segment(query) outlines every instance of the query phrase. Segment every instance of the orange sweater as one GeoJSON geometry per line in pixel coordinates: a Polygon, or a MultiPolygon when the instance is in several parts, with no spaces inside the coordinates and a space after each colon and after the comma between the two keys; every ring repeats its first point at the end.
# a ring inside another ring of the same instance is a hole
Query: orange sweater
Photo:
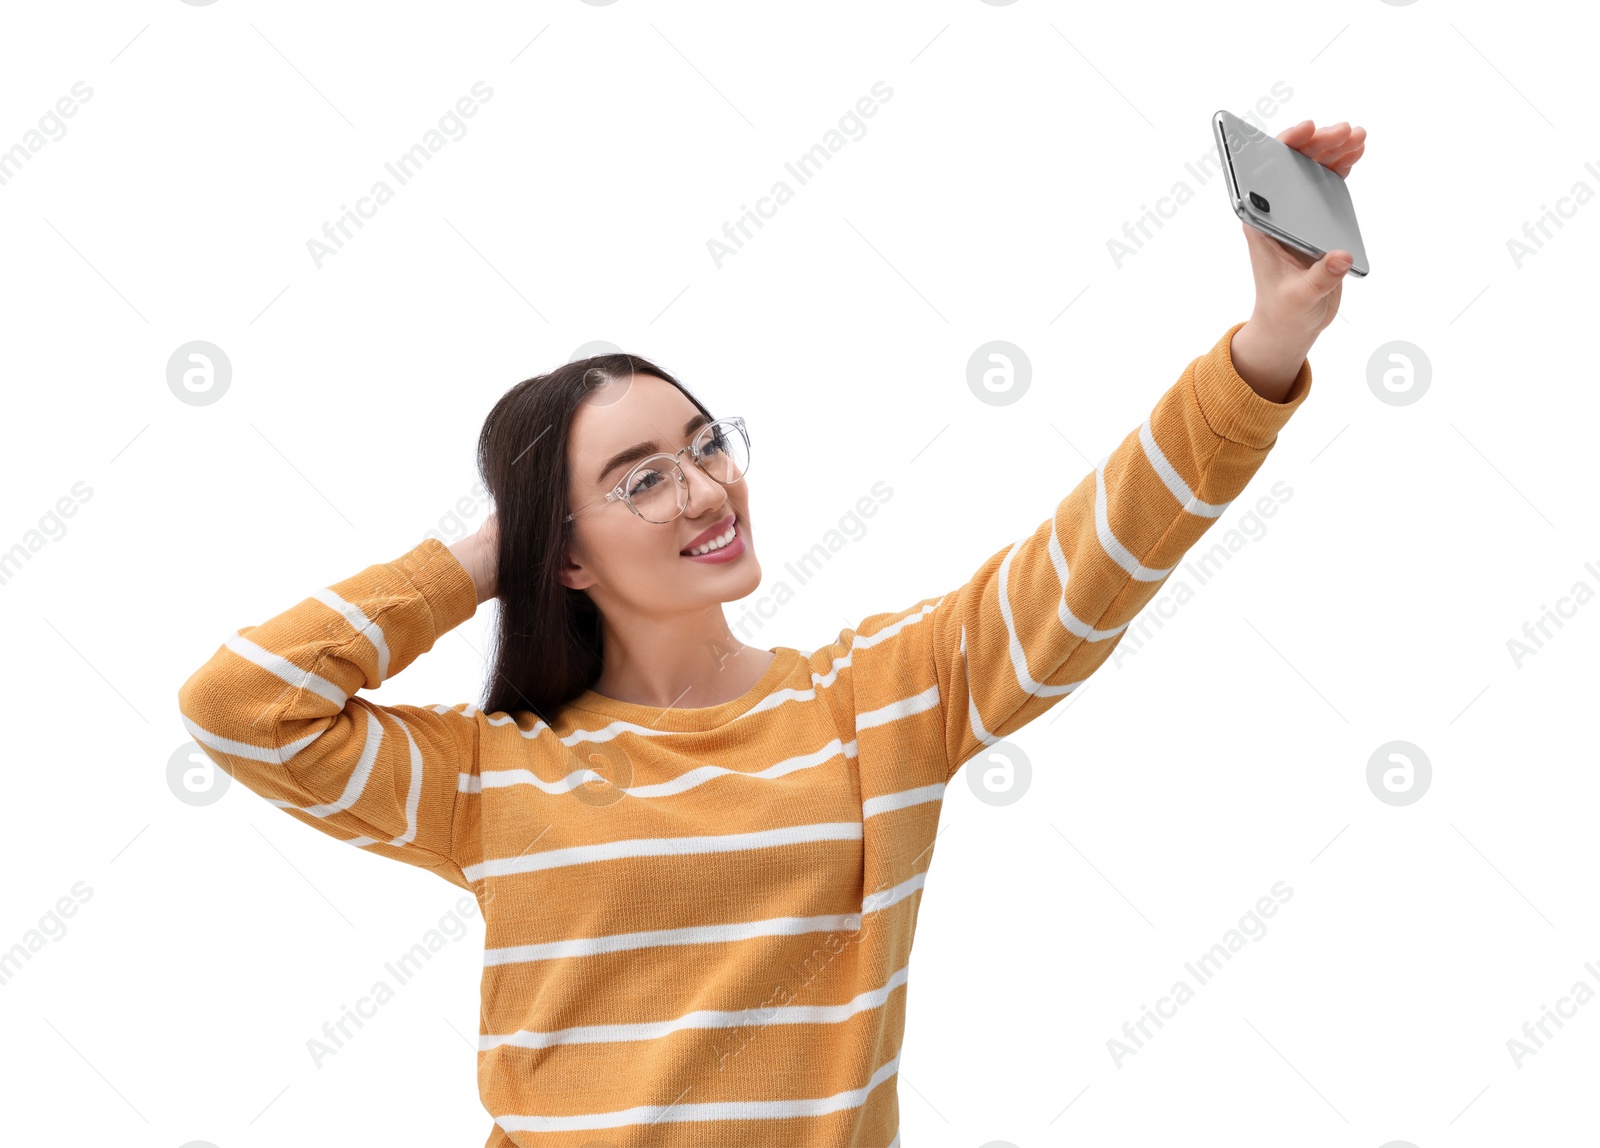
{"type": "Polygon", "coordinates": [[[430,538],[392,562],[375,564],[232,636],[179,689],[181,716],[198,745],[226,772],[292,816],[361,849],[427,869],[476,895],[486,926],[478,1064],[481,1100],[495,1121],[486,1145],[899,1146],[896,1086],[913,931],[946,786],[963,762],[1046,712],[1100,666],[1172,569],[1246,485],[1311,387],[1307,361],[1283,404],[1258,397],[1233,369],[1228,344],[1239,323],[1186,368],[1149,414],[1030,534],[988,556],[963,586],[892,612],[874,613],[815,652],[779,646],[765,674],[742,698],[710,707],[661,711],[585,692],[547,724],[530,713],[485,713],[471,704],[383,707],[356,695],[393,677],[476,610],[472,578],[443,544],[430,538]]]}

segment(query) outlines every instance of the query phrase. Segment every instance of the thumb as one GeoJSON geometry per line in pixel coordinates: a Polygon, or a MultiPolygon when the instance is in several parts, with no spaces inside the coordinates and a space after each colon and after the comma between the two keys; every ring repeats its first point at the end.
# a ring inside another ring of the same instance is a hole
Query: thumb
{"type": "Polygon", "coordinates": [[[1336,249],[1328,252],[1314,264],[1310,271],[1310,277],[1322,294],[1327,294],[1344,276],[1353,264],[1353,256],[1347,251],[1336,249]]]}

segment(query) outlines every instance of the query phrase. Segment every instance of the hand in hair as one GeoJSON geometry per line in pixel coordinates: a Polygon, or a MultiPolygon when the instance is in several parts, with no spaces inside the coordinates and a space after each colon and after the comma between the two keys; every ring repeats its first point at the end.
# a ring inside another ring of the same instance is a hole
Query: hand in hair
{"type": "Polygon", "coordinates": [[[479,604],[497,596],[498,517],[492,511],[478,531],[447,547],[471,576],[477,590],[477,600],[479,604]]]}

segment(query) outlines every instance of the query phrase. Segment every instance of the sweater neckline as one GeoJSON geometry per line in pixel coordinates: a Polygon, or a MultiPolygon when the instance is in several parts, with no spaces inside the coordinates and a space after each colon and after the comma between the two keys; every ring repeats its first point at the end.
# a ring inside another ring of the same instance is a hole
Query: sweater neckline
{"type": "Polygon", "coordinates": [[[589,689],[568,703],[569,708],[605,715],[656,730],[682,732],[706,731],[726,724],[740,717],[776,690],[802,657],[797,649],[780,646],[767,650],[774,655],[760,678],[743,695],[725,702],[705,707],[674,707],[664,710],[608,697],[589,689]]]}

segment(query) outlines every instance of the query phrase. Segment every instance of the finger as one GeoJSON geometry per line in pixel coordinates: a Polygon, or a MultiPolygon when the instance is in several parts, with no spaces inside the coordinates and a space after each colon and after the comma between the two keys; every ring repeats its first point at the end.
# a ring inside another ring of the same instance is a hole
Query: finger
{"type": "Polygon", "coordinates": [[[1349,252],[1341,249],[1335,249],[1328,252],[1314,263],[1308,270],[1307,275],[1320,294],[1325,296],[1336,287],[1348,271],[1353,262],[1353,258],[1349,252]]]}
{"type": "Polygon", "coordinates": [[[1298,149],[1319,163],[1339,155],[1347,147],[1352,131],[1351,125],[1346,122],[1320,130],[1313,139],[1298,149]]]}
{"type": "Polygon", "coordinates": [[[1307,119],[1279,133],[1277,137],[1279,141],[1296,148],[1312,137],[1315,131],[1315,125],[1312,120],[1307,119]]]}
{"type": "Polygon", "coordinates": [[[1321,162],[1331,166],[1341,161],[1351,153],[1364,147],[1367,136],[1366,130],[1361,127],[1354,127],[1341,145],[1328,149],[1328,153],[1321,158],[1321,162]]]}
{"type": "Polygon", "coordinates": [[[1347,177],[1351,169],[1364,152],[1364,146],[1358,148],[1353,151],[1342,156],[1337,162],[1328,165],[1341,177],[1347,177]]]}
{"type": "Polygon", "coordinates": [[[1243,224],[1248,243],[1252,250],[1252,258],[1259,257],[1266,259],[1279,259],[1292,265],[1301,271],[1305,271],[1312,267],[1314,262],[1311,256],[1287,245],[1276,238],[1248,224],[1243,224]]]}

